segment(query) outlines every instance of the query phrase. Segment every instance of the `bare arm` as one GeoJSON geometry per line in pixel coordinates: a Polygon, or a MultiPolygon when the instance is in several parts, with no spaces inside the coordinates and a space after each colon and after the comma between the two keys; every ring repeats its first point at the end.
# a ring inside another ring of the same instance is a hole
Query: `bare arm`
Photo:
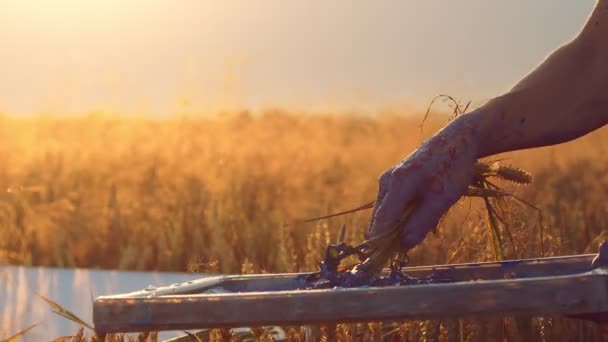
{"type": "Polygon", "coordinates": [[[429,231],[435,228],[440,218],[462,195],[470,184],[473,176],[473,166],[477,159],[502,152],[555,144],[575,139],[608,123],[608,0],[599,0],[586,25],[575,39],[557,50],[517,84],[514,88],[473,111],[456,119],[424,143],[414,152],[382,175],[379,181],[379,189],[367,238],[383,233],[395,225],[407,204],[415,200],[419,204],[401,228],[401,246],[406,249],[412,248],[421,242],[429,231]]]}
{"type": "Polygon", "coordinates": [[[520,149],[557,144],[577,138],[608,123],[608,1],[601,0],[598,4],[581,33],[571,42],[558,49],[507,93],[489,102],[471,114],[470,121],[476,123],[480,140],[479,157],[520,149]]]}

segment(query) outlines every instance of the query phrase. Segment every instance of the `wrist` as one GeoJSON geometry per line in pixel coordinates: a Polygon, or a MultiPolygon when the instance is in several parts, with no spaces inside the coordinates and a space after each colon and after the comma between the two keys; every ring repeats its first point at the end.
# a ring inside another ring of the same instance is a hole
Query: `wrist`
{"type": "Polygon", "coordinates": [[[461,115],[452,121],[443,129],[438,133],[450,140],[455,139],[458,144],[463,146],[469,153],[476,158],[480,158],[479,154],[484,152],[484,145],[486,142],[486,137],[479,133],[484,131],[480,127],[482,123],[482,116],[476,110],[469,113],[461,115]]]}
{"type": "Polygon", "coordinates": [[[496,127],[495,123],[497,122],[494,117],[493,113],[495,113],[492,106],[485,105],[457,118],[454,123],[459,125],[461,130],[468,132],[469,135],[476,152],[476,158],[479,159],[502,152],[501,144],[506,140],[504,127],[496,127]]]}

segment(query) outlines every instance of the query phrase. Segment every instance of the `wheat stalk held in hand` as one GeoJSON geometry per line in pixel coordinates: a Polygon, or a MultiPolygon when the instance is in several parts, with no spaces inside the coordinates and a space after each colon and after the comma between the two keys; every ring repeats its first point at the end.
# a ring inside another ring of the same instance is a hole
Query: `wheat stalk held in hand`
{"type": "MultiPolygon", "coordinates": [[[[494,198],[512,197],[528,205],[538,209],[529,203],[502,189],[487,179],[491,177],[495,177],[518,184],[529,184],[532,180],[531,174],[522,169],[510,166],[504,166],[497,162],[489,163],[478,161],[474,166],[474,175],[472,183],[465,192],[464,197],[483,197],[488,214],[489,226],[496,258],[502,258],[502,242],[496,221],[497,213],[489,199],[494,198]]],[[[392,225],[390,229],[372,238],[363,241],[356,249],[365,251],[368,258],[363,263],[374,273],[378,273],[387,262],[401,252],[400,241],[401,228],[416,207],[419,201],[413,200],[405,206],[399,220],[392,225]]],[[[336,213],[310,219],[303,220],[299,222],[310,222],[352,213],[373,207],[373,201],[356,208],[336,213]]],[[[542,223],[541,225],[541,236],[542,234],[542,223]]]]}

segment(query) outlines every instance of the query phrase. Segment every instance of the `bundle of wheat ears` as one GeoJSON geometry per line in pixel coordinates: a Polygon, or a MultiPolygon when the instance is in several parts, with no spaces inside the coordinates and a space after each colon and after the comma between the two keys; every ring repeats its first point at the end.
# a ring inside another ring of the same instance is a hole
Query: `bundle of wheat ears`
{"type": "MultiPolygon", "coordinates": [[[[489,163],[478,161],[474,167],[474,176],[472,181],[464,195],[470,197],[479,197],[483,199],[486,207],[488,218],[488,227],[491,238],[496,259],[501,260],[503,256],[503,243],[497,221],[504,221],[498,213],[496,207],[503,208],[504,197],[511,197],[537,210],[540,215],[540,210],[533,205],[511,193],[502,189],[489,179],[493,177],[519,184],[529,184],[532,180],[531,174],[523,169],[502,165],[498,162],[489,163]]],[[[387,231],[374,237],[364,241],[354,249],[365,251],[367,258],[364,262],[368,270],[378,274],[391,259],[404,257],[405,253],[400,246],[400,240],[401,228],[417,205],[415,200],[406,205],[400,219],[387,231]]],[[[302,221],[309,222],[330,218],[372,208],[375,202],[373,201],[359,207],[345,211],[302,221]]],[[[540,227],[541,241],[543,241],[541,219],[540,227]]],[[[510,234],[507,229],[507,235],[510,240],[510,234]]],[[[541,254],[544,254],[541,243],[541,254]]]]}

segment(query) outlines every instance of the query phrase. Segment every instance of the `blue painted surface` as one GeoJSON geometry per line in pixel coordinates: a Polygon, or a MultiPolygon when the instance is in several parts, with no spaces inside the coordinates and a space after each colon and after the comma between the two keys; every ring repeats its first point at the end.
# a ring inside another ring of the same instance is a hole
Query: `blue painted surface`
{"type": "Polygon", "coordinates": [[[500,263],[501,268],[506,269],[514,267],[522,263],[524,261],[522,260],[511,260],[509,261],[505,261],[500,263]]]}
{"type": "MultiPolygon", "coordinates": [[[[65,308],[71,311],[86,322],[92,323],[92,298],[97,296],[124,293],[140,290],[149,285],[159,286],[201,278],[202,274],[181,273],[106,271],[100,270],[31,267],[8,266],[0,266],[0,340],[36,322],[41,324],[28,333],[22,340],[26,342],[49,341],[57,337],[74,334],[79,329],[77,325],[52,313],[51,308],[35,294],[38,293],[56,302],[65,308]]],[[[175,332],[163,333],[163,338],[177,336],[175,332]]]]}

